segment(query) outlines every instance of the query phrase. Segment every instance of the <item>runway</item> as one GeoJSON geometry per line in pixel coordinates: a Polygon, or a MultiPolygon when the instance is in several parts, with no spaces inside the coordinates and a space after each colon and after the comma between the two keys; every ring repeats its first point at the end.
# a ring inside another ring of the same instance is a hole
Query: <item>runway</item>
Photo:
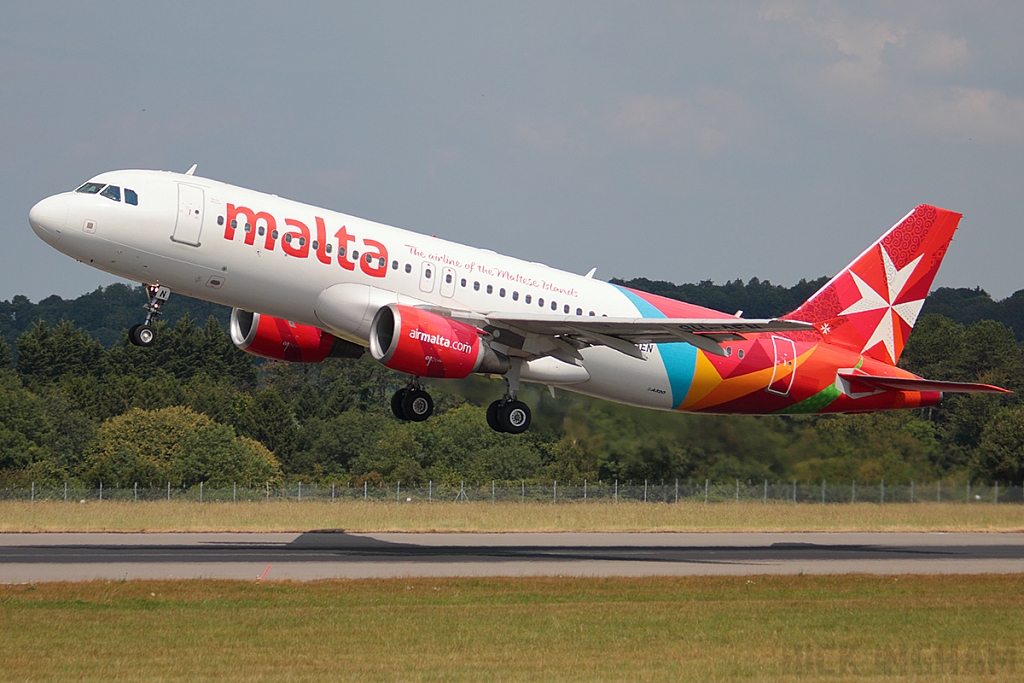
{"type": "Polygon", "coordinates": [[[252,580],[266,572],[267,580],[308,580],[337,578],[529,576],[629,576],[871,573],[875,574],[974,573],[1024,573],[1024,533],[590,533],[426,534],[392,533],[356,534],[333,531],[301,533],[186,533],[132,534],[82,533],[0,534],[0,583],[116,579],[215,578],[252,580]]]}

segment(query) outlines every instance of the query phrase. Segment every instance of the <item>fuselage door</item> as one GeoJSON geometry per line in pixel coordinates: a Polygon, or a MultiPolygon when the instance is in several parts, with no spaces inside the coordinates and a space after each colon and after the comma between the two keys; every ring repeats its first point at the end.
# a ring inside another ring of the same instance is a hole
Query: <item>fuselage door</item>
{"type": "Polygon", "coordinates": [[[184,184],[179,184],[178,199],[178,212],[175,227],[171,239],[177,242],[199,247],[204,214],[204,189],[195,186],[184,184]]]}
{"type": "Polygon", "coordinates": [[[428,261],[424,261],[421,266],[420,289],[422,292],[429,293],[433,291],[434,287],[434,282],[437,278],[436,268],[434,264],[428,261]]]}
{"type": "Polygon", "coordinates": [[[440,294],[444,297],[452,297],[454,294],[456,286],[456,274],[454,269],[446,266],[441,269],[441,277],[440,294]]]}
{"type": "Polygon", "coordinates": [[[772,340],[774,352],[774,366],[771,381],[767,389],[768,392],[784,396],[788,395],[795,380],[796,364],[796,352],[795,343],[791,340],[783,337],[773,336],[772,340]]]}

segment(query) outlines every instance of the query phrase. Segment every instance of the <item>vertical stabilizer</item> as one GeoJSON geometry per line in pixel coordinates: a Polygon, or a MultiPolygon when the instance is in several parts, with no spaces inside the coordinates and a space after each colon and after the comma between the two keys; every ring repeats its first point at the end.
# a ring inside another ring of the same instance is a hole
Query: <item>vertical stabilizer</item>
{"type": "Polygon", "coordinates": [[[962,215],[929,205],[919,205],[855,260],[797,309],[782,318],[813,323],[821,332],[825,341],[853,349],[871,358],[895,364],[917,319],[945,253],[962,215]]]}

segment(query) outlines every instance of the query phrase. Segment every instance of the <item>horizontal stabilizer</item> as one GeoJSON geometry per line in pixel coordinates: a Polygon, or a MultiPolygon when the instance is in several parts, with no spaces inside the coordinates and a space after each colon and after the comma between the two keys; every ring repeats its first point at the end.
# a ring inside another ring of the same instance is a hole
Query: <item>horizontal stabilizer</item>
{"type": "Polygon", "coordinates": [[[879,390],[931,392],[970,393],[1013,393],[1008,390],[997,386],[985,384],[942,381],[914,378],[905,378],[867,375],[841,372],[838,376],[845,380],[879,390]]]}

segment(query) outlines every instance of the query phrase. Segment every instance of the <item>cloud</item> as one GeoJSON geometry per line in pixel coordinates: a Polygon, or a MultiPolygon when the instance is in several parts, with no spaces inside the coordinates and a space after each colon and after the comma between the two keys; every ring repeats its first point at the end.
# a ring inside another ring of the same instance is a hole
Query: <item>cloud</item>
{"type": "Polygon", "coordinates": [[[854,18],[836,2],[810,3],[794,0],[779,0],[762,3],[757,18],[798,55],[789,63],[789,79],[796,89],[828,115],[875,130],[886,130],[898,134],[925,135],[954,140],[968,139],[989,143],[1024,141],[1024,99],[993,88],[979,88],[965,80],[972,55],[966,39],[942,30],[922,27],[922,18],[911,15],[898,19],[854,18]]]}
{"type": "Polygon", "coordinates": [[[663,145],[677,149],[691,149],[707,156],[715,155],[724,148],[743,143],[757,126],[758,117],[745,98],[730,90],[706,88],[687,98],[670,98],[647,95],[637,95],[622,97],[609,107],[605,118],[607,126],[618,133],[628,142],[645,146],[663,145]]]}

